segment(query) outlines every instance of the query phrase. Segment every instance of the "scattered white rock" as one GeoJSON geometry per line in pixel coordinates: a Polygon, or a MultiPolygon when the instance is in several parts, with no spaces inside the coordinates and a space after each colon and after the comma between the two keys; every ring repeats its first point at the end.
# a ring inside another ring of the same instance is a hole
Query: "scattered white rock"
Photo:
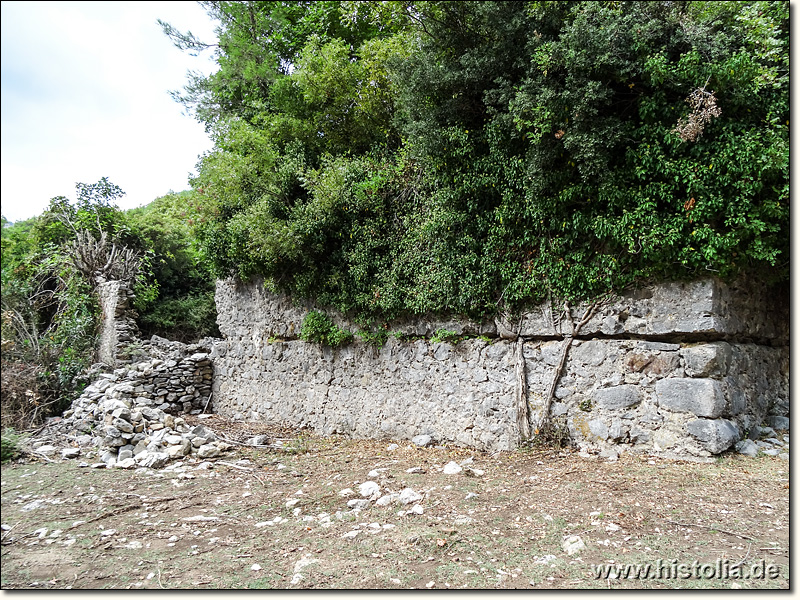
{"type": "Polygon", "coordinates": [[[578,553],[586,548],[585,544],[580,536],[574,535],[564,537],[562,543],[562,547],[567,554],[571,556],[578,553]]]}
{"type": "Polygon", "coordinates": [[[599,456],[606,459],[610,462],[616,462],[619,458],[619,453],[615,449],[611,448],[606,448],[600,452],[599,456]]]}
{"type": "Polygon", "coordinates": [[[373,481],[367,481],[359,485],[359,492],[362,497],[368,498],[372,498],[380,495],[380,485],[373,481]]]}
{"type": "Polygon", "coordinates": [[[197,456],[200,458],[213,458],[219,456],[220,450],[216,445],[210,444],[206,444],[201,446],[197,450],[197,456]]]}
{"type": "Polygon", "coordinates": [[[398,497],[398,502],[401,504],[410,504],[421,500],[423,496],[411,488],[404,488],[400,493],[398,497]]]}
{"type": "Polygon", "coordinates": [[[263,435],[257,435],[249,439],[246,443],[250,445],[257,446],[267,445],[270,443],[270,439],[268,435],[261,434],[263,435]]]}
{"type": "Polygon", "coordinates": [[[399,494],[395,493],[391,493],[380,497],[376,500],[375,504],[378,506],[387,506],[395,502],[399,499],[399,494]]]}
{"type": "Polygon", "coordinates": [[[40,499],[30,502],[19,509],[23,512],[29,512],[37,509],[44,505],[44,501],[40,499]]]}
{"type": "Polygon", "coordinates": [[[76,458],[80,456],[80,448],[68,448],[61,451],[62,458],[67,459],[72,459],[76,458]]]}
{"type": "Polygon", "coordinates": [[[219,517],[215,516],[195,515],[196,516],[185,517],[181,519],[182,521],[193,522],[199,522],[218,521],[219,517]]]}
{"type": "Polygon", "coordinates": [[[423,434],[424,435],[418,435],[412,438],[411,442],[417,446],[425,447],[431,444],[432,440],[431,436],[423,434]]]}
{"type": "Polygon", "coordinates": [[[359,530],[352,530],[348,532],[347,532],[340,537],[347,539],[351,539],[354,538],[362,532],[359,530]]]}
{"type": "Polygon", "coordinates": [[[463,469],[459,464],[454,461],[451,461],[444,466],[443,471],[446,474],[456,474],[460,473],[463,469]]]}
{"type": "Polygon", "coordinates": [[[263,568],[257,563],[255,564],[253,564],[250,568],[250,570],[255,571],[259,571],[263,568]]]}
{"type": "Polygon", "coordinates": [[[365,510],[369,507],[370,503],[370,499],[352,499],[347,502],[348,507],[353,510],[365,510]]]}

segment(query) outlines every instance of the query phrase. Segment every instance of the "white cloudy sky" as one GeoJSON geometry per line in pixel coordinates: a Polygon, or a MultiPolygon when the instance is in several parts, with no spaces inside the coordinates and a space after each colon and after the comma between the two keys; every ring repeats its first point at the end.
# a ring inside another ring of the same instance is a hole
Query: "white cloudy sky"
{"type": "Polygon", "coordinates": [[[75,182],[94,183],[104,176],[127,192],[119,204],[123,208],[139,207],[168,192],[189,189],[188,179],[200,154],[211,146],[201,124],[182,113],[182,107],[170,98],[168,91],[183,88],[189,68],[209,73],[213,67],[209,56],[196,58],[175,48],[156,23],[159,18],[184,31],[188,30],[212,42],[214,24],[195,2],[144,1],[132,2],[2,2],[2,19],[2,71],[2,177],[2,214],[12,222],[40,214],[53,196],[75,197],[75,182]]]}

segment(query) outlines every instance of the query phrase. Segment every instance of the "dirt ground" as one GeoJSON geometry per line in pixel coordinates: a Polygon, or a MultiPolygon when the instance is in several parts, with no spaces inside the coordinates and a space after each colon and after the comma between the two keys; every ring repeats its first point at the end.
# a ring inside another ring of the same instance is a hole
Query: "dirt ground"
{"type": "Polygon", "coordinates": [[[2,589],[222,589],[245,588],[323,589],[383,588],[476,589],[515,588],[530,589],[789,588],[789,462],[773,457],[753,458],[731,455],[706,464],[624,455],[616,462],[579,457],[576,452],[533,450],[486,454],[459,448],[418,448],[405,441],[390,450],[390,442],[331,438],[227,422],[216,416],[204,423],[238,441],[256,433],[269,433],[275,442],[271,448],[237,447],[223,457],[209,461],[189,460],[160,471],[80,467],[81,459],[6,463],[2,468],[2,589]],[[385,494],[411,488],[423,497],[416,502],[351,510],[346,501],[360,498],[359,484],[374,480],[385,494]],[[451,461],[464,465],[461,472],[449,475],[442,468],[451,461]],[[584,547],[570,555],[565,549],[576,535],[584,547]]]}

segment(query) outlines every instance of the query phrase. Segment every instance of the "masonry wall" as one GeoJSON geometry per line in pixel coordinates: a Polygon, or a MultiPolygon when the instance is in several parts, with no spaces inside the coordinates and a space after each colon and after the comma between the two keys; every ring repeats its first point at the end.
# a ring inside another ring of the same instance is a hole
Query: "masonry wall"
{"type": "MultiPolygon", "coordinates": [[[[225,340],[214,346],[214,410],[236,418],[310,427],[323,434],[339,433],[360,437],[404,439],[426,433],[436,440],[489,450],[510,450],[520,445],[519,416],[535,424],[559,359],[567,324],[544,305],[514,321],[499,319],[485,324],[421,318],[391,324],[390,329],[410,335],[430,336],[440,328],[483,337],[464,340],[454,345],[422,339],[406,342],[392,338],[380,349],[357,342],[336,350],[297,340],[303,318],[312,305],[294,305],[288,298],[268,292],[260,282],[242,283],[228,279],[217,283],[218,321],[225,340]],[[528,409],[519,415],[520,370],[526,375],[528,409]]],[[[747,435],[770,414],[788,415],[788,305],[784,297],[742,285],[728,286],[712,279],[689,284],[670,284],[650,287],[616,299],[589,321],[572,345],[550,414],[566,423],[572,438],[584,447],[642,450],[680,456],[706,456],[719,453],[747,435]]],[[[344,327],[348,322],[342,315],[332,315],[344,327]]],[[[585,307],[577,307],[573,314],[581,316],[585,307]]]]}

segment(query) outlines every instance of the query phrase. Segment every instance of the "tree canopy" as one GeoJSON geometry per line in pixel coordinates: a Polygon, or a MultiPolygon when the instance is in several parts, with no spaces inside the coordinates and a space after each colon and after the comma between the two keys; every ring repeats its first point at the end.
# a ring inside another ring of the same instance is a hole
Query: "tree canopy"
{"type": "Polygon", "coordinates": [[[789,7],[787,2],[407,2],[201,2],[218,23],[218,40],[202,41],[162,24],[176,45],[190,51],[213,50],[219,67],[211,76],[192,75],[185,90],[174,94],[209,129],[216,146],[201,158],[193,185],[201,200],[199,237],[217,275],[264,276],[272,286],[354,314],[365,323],[409,313],[450,312],[480,317],[553,297],[588,299],[642,280],[691,278],[711,274],[726,278],[750,271],[778,282],[789,277],[789,7]]]}

